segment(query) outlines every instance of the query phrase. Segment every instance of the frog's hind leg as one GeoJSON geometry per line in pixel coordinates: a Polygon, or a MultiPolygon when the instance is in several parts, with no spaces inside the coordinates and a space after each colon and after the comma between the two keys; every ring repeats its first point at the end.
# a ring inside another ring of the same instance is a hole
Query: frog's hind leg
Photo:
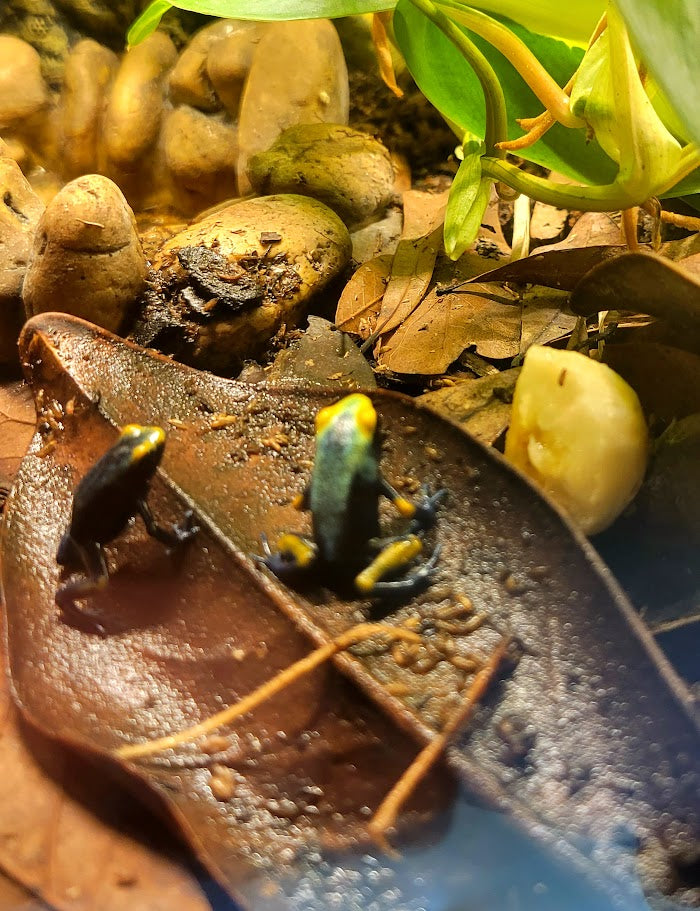
{"type": "Polygon", "coordinates": [[[399,579],[385,580],[385,577],[398,574],[423,552],[422,540],[416,535],[411,534],[404,537],[390,540],[380,551],[371,563],[354,578],[355,586],[360,593],[371,596],[380,596],[410,595],[416,593],[429,585],[436,568],[441,548],[437,546],[428,560],[420,565],[412,572],[399,579]]]}
{"type": "Polygon", "coordinates": [[[91,595],[107,586],[109,579],[108,571],[102,547],[98,542],[92,542],[87,545],[78,545],[74,540],[72,544],[74,554],[79,557],[87,574],[81,578],[72,580],[59,587],[56,592],[55,600],[65,620],[75,625],[82,626],[88,625],[92,630],[100,635],[105,635],[105,629],[94,617],[77,607],[75,602],[91,595]]]}

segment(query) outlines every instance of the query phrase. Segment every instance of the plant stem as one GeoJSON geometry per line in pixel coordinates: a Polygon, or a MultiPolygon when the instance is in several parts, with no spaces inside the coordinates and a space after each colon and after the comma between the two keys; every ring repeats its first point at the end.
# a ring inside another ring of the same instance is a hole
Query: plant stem
{"type": "Polygon", "coordinates": [[[434,23],[457,48],[473,69],[481,85],[484,94],[486,109],[486,153],[497,158],[505,157],[505,153],[496,147],[496,143],[507,140],[507,119],[504,93],[497,76],[487,59],[461,29],[442,12],[438,8],[431,0],[409,0],[412,4],[434,23]]]}
{"type": "Polygon", "coordinates": [[[506,26],[484,13],[476,10],[457,0],[439,0],[439,6],[451,9],[451,17],[485,39],[506,57],[540,101],[556,120],[566,127],[577,128],[585,126],[584,121],[573,115],[570,109],[568,95],[556,82],[524,43],[506,26]]]}
{"type": "Polygon", "coordinates": [[[615,183],[601,186],[575,186],[557,185],[547,179],[528,174],[509,162],[491,157],[482,157],[482,172],[497,181],[501,181],[533,199],[561,208],[571,208],[589,211],[610,211],[632,207],[646,201],[632,198],[623,188],[615,183]]]}

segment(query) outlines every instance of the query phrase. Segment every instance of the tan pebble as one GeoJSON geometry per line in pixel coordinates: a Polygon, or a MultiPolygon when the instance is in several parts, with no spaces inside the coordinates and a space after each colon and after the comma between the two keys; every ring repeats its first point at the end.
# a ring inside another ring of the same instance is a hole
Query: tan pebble
{"type": "Polygon", "coordinates": [[[206,60],[206,71],[219,99],[232,118],[238,119],[240,103],[244,84],[250,69],[254,53],[267,27],[266,23],[239,21],[235,30],[226,37],[212,44],[206,60]]]}
{"type": "Polygon", "coordinates": [[[328,19],[275,22],[268,26],[255,52],[241,103],[239,125],[239,193],[250,192],[250,184],[246,176],[248,163],[252,155],[267,150],[283,131],[294,124],[321,122],[344,124],[348,121],[349,97],[347,70],[337,31],[328,19]]]}
{"type": "Polygon", "coordinates": [[[208,112],[219,111],[222,106],[207,70],[207,61],[211,48],[238,30],[241,24],[234,20],[219,20],[199,30],[192,38],[181,54],[170,75],[169,82],[170,99],[175,104],[184,104],[208,112]]]}
{"type": "Polygon", "coordinates": [[[41,62],[39,54],[30,44],[14,36],[3,34],[0,37],[0,130],[17,127],[36,115],[49,104],[49,93],[41,72],[41,62]]]}
{"type": "Polygon", "coordinates": [[[102,117],[107,101],[108,91],[118,68],[118,58],[114,53],[91,39],[85,39],[75,45],[66,61],[63,80],[62,101],[62,130],[61,171],[69,179],[98,170],[100,166],[98,158],[98,139],[101,133],[102,117]]]}
{"type": "MultiPolygon", "coordinates": [[[[347,266],[351,253],[350,235],[338,216],[320,202],[296,195],[278,195],[237,202],[194,224],[167,241],[153,263],[160,287],[169,288],[161,313],[174,321],[169,332],[169,344],[173,344],[175,332],[182,334],[182,348],[174,348],[173,353],[193,364],[210,370],[228,372],[240,368],[241,361],[261,351],[282,326],[293,327],[306,315],[312,298],[347,266]],[[226,269],[248,281],[259,283],[261,298],[237,305],[235,298],[237,283],[231,279],[222,283],[221,292],[232,295],[230,303],[219,301],[206,320],[189,317],[182,295],[202,294],[208,299],[212,292],[201,286],[203,277],[195,261],[201,258],[205,264],[209,259],[215,274],[226,276],[226,269]],[[268,255],[269,244],[261,243],[261,235],[274,230],[282,239],[268,255]],[[184,269],[182,259],[193,264],[184,269]],[[248,272],[240,265],[248,262],[248,272]]],[[[133,338],[141,344],[158,346],[158,338],[150,335],[154,321],[146,308],[139,318],[133,338]]]]}
{"type": "Polygon", "coordinates": [[[70,182],[52,200],[39,222],[32,256],[23,287],[24,302],[28,316],[54,309],[68,312],[116,332],[122,325],[128,312],[145,287],[147,265],[139,239],[133,214],[117,185],[101,175],[87,175],[70,182]]]}
{"type": "Polygon", "coordinates": [[[24,320],[24,308],[22,302],[21,291],[31,254],[35,231],[45,207],[34,193],[15,160],[5,154],[9,149],[0,139],[0,363],[17,363],[17,338],[24,320]]]}
{"type": "Polygon", "coordinates": [[[234,795],[236,790],[236,779],[233,771],[229,768],[220,764],[216,764],[212,766],[209,785],[213,795],[217,800],[224,801],[231,799],[234,795]]]}
{"type": "Polygon", "coordinates": [[[105,121],[104,138],[107,157],[115,166],[130,169],[154,146],[160,131],[167,74],[176,60],[177,52],[171,39],[161,32],[156,32],[141,43],[133,47],[125,54],[111,90],[105,121]]]}
{"type": "Polygon", "coordinates": [[[174,183],[174,195],[183,210],[194,212],[199,211],[205,206],[236,195],[236,167],[237,151],[236,128],[215,115],[208,115],[191,107],[181,106],[167,115],[163,131],[166,165],[174,183]]]}
{"type": "Polygon", "coordinates": [[[394,168],[388,151],[382,143],[366,133],[343,125],[324,123],[302,123],[286,129],[268,150],[254,155],[249,161],[248,178],[258,193],[296,192],[319,199],[339,214],[347,224],[356,224],[366,220],[370,215],[386,207],[393,196],[394,168]]]}

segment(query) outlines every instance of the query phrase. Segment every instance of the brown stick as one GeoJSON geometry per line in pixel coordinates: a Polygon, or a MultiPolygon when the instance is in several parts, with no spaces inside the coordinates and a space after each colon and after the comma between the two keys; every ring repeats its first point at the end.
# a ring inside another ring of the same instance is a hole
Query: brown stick
{"type": "Polygon", "coordinates": [[[213,715],[201,722],[176,734],[138,744],[123,746],[114,751],[115,757],[132,760],[167,750],[206,734],[246,714],[305,674],[309,673],[337,653],[373,636],[383,636],[390,639],[402,639],[413,642],[420,642],[420,636],[407,630],[385,624],[366,623],[357,625],[288,667],[235,704],[213,715]]]}
{"type": "Polygon", "coordinates": [[[475,676],[462,702],[440,732],[419,754],[399,779],[378,808],[368,825],[370,835],[377,845],[390,856],[399,857],[387,840],[386,832],[394,823],[403,805],[446,748],[453,733],[470,720],[477,706],[493,679],[501,664],[512,641],[511,636],[505,636],[492,653],[485,665],[475,676]]]}

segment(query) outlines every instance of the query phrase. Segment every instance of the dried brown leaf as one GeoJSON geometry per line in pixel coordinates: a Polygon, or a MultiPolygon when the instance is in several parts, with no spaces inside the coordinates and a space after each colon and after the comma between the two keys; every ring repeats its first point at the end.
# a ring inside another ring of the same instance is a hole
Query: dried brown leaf
{"type": "Polygon", "coordinates": [[[417,401],[444,417],[455,422],[477,439],[487,444],[493,444],[509,425],[513,390],[521,368],[512,368],[494,375],[472,380],[465,380],[444,388],[429,392],[419,397],[417,401]]]}
{"type": "Polygon", "coordinates": [[[22,381],[11,381],[0,384],[0,490],[8,491],[34,432],[35,422],[35,408],[30,388],[22,381]]]}
{"type": "Polygon", "coordinates": [[[393,256],[386,254],[371,260],[359,267],[343,290],[338,305],[335,318],[335,325],[341,330],[354,333],[365,339],[371,334],[376,322],[391,273],[393,256]]]}

